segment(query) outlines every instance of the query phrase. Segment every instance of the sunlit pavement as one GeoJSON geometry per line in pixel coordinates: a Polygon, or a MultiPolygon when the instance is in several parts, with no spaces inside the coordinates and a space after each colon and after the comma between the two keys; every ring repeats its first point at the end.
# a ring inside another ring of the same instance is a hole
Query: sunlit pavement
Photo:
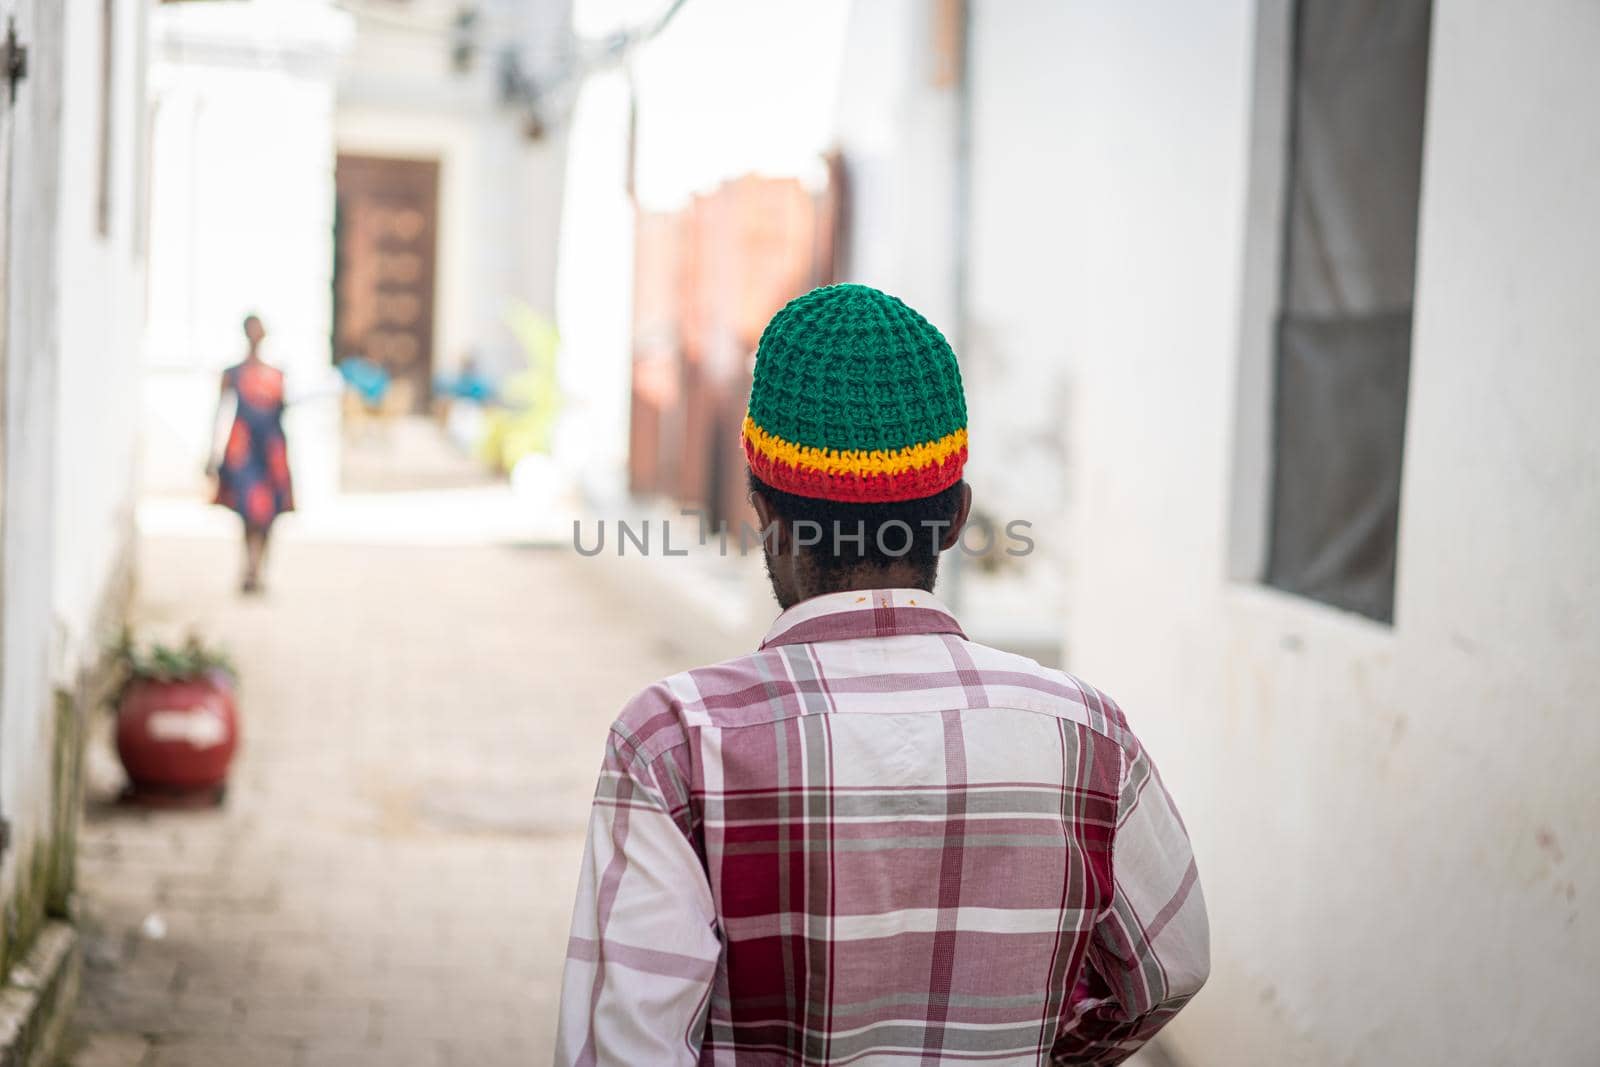
{"type": "Polygon", "coordinates": [[[232,538],[191,531],[144,537],[137,622],[151,634],[195,631],[228,644],[240,666],[243,746],[221,811],[149,814],[109,804],[121,778],[104,737],[90,757],[94,794],[81,845],[80,889],[89,936],[76,1066],[523,1064],[543,1061],[551,1048],[554,1006],[586,813],[607,724],[633,689],[683,664],[688,653],[637,623],[618,593],[569,551],[491,545],[369,545],[297,535],[276,546],[265,597],[246,600],[236,595],[237,548],[232,538]]]}

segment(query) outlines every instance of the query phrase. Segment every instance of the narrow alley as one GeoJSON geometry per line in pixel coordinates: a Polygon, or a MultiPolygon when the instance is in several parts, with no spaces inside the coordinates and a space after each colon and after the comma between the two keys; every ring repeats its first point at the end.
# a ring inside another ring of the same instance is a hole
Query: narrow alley
{"type": "Polygon", "coordinates": [[[606,727],[630,691],[685,662],[687,654],[634,620],[627,603],[592,571],[603,564],[555,547],[398,547],[286,539],[264,599],[242,599],[235,593],[236,547],[231,538],[145,537],[136,623],[151,630],[192,625],[225,641],[239,661],[243,742],[227,801],[220,811],[151,813],[117,807],[105,794],[117,780],[105,742],[91,752],[91,809],[82,833],[80,888],[89,928],[76,1067],[525,1064],[547,1056],[586,813],[606,727]]]}
{"type": "Polygon", "coordinates": [[[1500,3],[1155,0],[0,0],[0,920],[0,1067],[654,1067],[666,1060],[806,1064],[1118,1062],[1135,1067],[1600,1066],[1592,992],[1600,983],[1600,698],[1600,303],[1593,296],[1600,218],[1600,0],[1500,3]],[[606,749],[608,725],[652,681],[756,649],[785,602],[795,606],[765,657],[689,680],[684,723],[642,700],[639,743],[606,749]],[[640,804],[673,797],[699,852],[640,804]],[[568,944],[578,991],[555,1044],[568,944]],[[591,823],[600,877],[578,878],[591,823]]]}

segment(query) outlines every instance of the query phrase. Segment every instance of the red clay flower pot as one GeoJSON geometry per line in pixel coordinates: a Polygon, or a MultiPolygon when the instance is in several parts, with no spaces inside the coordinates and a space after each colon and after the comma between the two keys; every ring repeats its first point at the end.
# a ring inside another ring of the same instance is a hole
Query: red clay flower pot
{"type": "Polygon", "coordinates": [[[175,682],[136,677],[126,687],[119,702],[116,736],[117,751],[132,785],[133,796],[140,799],[203,800],[220,798],[238,741],[238,720],[231,679],[220,671],[175,682]]]}

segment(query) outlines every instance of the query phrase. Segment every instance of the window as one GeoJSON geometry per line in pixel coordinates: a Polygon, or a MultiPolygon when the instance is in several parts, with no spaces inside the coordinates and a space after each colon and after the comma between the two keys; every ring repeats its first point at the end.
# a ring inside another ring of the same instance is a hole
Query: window
{"type": "Polygon", "coordinates": [[[1398,509],[1408,381],[1431,8],[1428,0],[1386,0],[1381,4],[1353,4],[1345,0],[1299,0],[1292,16],[1288,152],[1274,362],[1271,496],[1265,579],[1272,586],[1387,622],[1393,618],[1398,509]]]}

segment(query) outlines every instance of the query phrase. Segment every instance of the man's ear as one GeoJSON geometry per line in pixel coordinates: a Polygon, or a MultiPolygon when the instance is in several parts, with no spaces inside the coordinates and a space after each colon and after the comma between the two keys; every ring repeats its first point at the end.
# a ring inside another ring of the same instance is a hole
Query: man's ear
{"type": "Polygon", "coordinates": [[[786,555],[790,550],[790,531],[787,524],[783,522],[764,495],[757,489],[752,489],[748,498],[757,513],[760,536],[765,540],[770,536],[769,542],[772,556],[786,555]]]}
{"type": "Polygon", "coordinates": [[[972,500],[971,486],[963,481],[960,485],[961,493],[958,507],[954,520],[942,539],[940,547],[941,552],[954,548],[958,543],[963,529],[969,518],[972,500]]]}

